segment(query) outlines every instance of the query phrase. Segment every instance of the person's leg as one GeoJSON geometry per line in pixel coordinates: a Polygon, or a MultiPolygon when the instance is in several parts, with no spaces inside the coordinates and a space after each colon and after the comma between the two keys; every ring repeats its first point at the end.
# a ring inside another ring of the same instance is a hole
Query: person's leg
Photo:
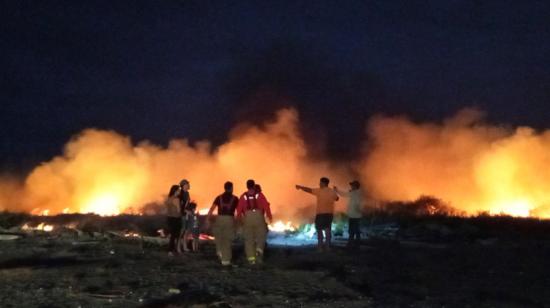
{"type": "Polygon", "coordinates": [[[176,250],[176,233],[174,221],[172,217],[167,217],[167,221],[169,236],[169,242],[168,249],[169,253],[174,253],[176,250]]]}
{"type": "Polygon", "coordinates": [[[190,236],[190,232],[189,230],[185,230],[184,235],[182,240],[183,244],[183,250],[184,252],[188,252],[189,251],[188,242],[190,236]]]}
{"type": "Polygon", "coordinates": [[[233,218],[229,216],[221,216],[217,218],[219,218],[220,222],[220,251],[220,256],[221,254],[220,260],[223,265],[230,265],[231,261],[232,255],[231,247],[234,235],[233,218]]]}
{"type": "Polygon", "coordinates": [[[176,244],[177,248],[177,253],[181,253],[180,254],[184,252],[185,236],[185,230],[180,230],[176,244]]]}
{"type": "Polygon", "coordinates": [[[349,221],[349,242],[353,242],[355,240],[356,234],[356,219],[350,218],[349,221]]]}
{"type": "Polygon", "coordinates": [[[255,256],[255,247],[254,243],[255,239],[254,234],[254,229],[250,213],[246,213],[244,218],[243,231],[244,238],[245,242],[245,252],[247,260],[250,264],[255,264],[256,257],[255,256]]]}
{"type": "Polygon", "coordinates": [[[331,246],[331,239],[332,235],[331,232],[331,228],[333,217],[333,215],[331,214],[327,214],[325,218],[324,224],[325,230],[325,244],[326,250],[330,250],[331,246]]]}
{"type": "Polygon", "coordinates": [[[349,218],[350,235],[348,243],[353,247],[357,246],[359,238],[360,231],[359,230],[359,219],[355,218],[351,218],[350,220],[349,218]]]}
{"type": "Polygon", "coordinates": [[[326,250],[330,250],[331,244],[331,228],[329,227],[325,229],[324,228],[326,240],[325,241],[325,248],[326,250]]]}
{"type": "Polygon", "coordinates": [[[228,217],[228,221],[226,225],[225,233],[226,235],[224,243],[224,248],[223,250],[225,263],[227,264],[231,264],[232,260],[232,248],[233,242],[235,238],[235,222],[233,218],[234,217],[228,217]]]}
{"type": "Polygon", "coordinates": [[[213,227],[212,231],[214,236],[214,240],[216,249],[216,254],[220,260],[221,262],[222,258],[223,237],[222,223],[221,220],[221,216],[218,216],[215,221],[213,227]]]}
{"type": "Polygon", "coordinates": [[[317,249],[318,251],[322,251],[323,247],[323,229],[321,223],[322,225],[322,215],[321,217],[318,213],[315,218],[315,225],[317,236],[317,249]]]}
{"type": "Polygon", "coordinates": [[[258,214],[255,223],[256,241],[256,252],[257,262],[259,263],[263,263],[263,259],[264,253],[267,234],[267,229],[265,221],[262,213],[261,212],[257,212],[258,214]]]}
{"type": "Polygon", "coordinates": [[[360,226],[360,218],[356,218],[354,219],[355,221],[355,244],[358,245],[360,240],[361,235],[360,226]]]}

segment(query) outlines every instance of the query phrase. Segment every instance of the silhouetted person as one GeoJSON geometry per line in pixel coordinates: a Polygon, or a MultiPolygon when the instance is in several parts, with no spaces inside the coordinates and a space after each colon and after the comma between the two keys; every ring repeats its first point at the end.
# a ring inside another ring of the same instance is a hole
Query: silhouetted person
{"type": "Polygon", "coordinates": [[[362,215],[361,209],[362,205],[362,196],[360,190],[360,183],[356,180],[349,183],[350,187],[349,192],[341,191],[335,185],[334,188],[338,195],[349,198],[347,206],[347,210],[348,222],[349,230],[348,247],[354,248],[358,247],[360,240],[360,222],[362,215]]]}
{"type": "Polygon", "coordinates": [[[317,232],[318,246],[318,251],[330,250],[331,238],[331,228],[333,217],[335,203],[338,199],[336,192],[328,187],[330,180],[325,177],[320,179],[319,188],[315,188],[315,189],[299,185],[294,186],[299,190],[302,190],[315,196],[317,200],[315,222],[315,227],[317,232]]]}
{"type": "Polygon", "coordinates": [[[247,180],[247,187],[248,190],[241,195],[237,209],[238,217],[243,219],[243,231],[245,242],[245,251],[247,259],[250,264],[262,263],[264,252],[267,233],[267,227],[264,216],[266,216],[271,224],[272,220],[272,217],[269,203],[263,193],[256,191],[254,180],[247,180]]]}
{"type": "Polygon", "coordinates": [[[213,227],[213,232],[215,240],[217,254],[223,266],[231,265],[232,255],[232,243],[235,237],[235,221],[234,217],[236,209],[237,208],[239,199],[233,193],[233,183],[227,181],[224,185],[224,193],[216,197],[208,213],[207,221],[211,221],[213,219],[212,215],[215,208],[217,208],[217,215],[213,227]]]}
{"type": "Polygon", "coordinates": [[[182,221],[180,209],[180,197],[179,199],[181,188],[179,185],[172,185],[165,203],[167,211],[167,220],[169,236],[169,255],[172,256],[177,252],[176,248],[178,244],[179,239],[182,225],[182,221]]]}
{"type": "MultiPolygon", "coordinates": [[[[191,200],[189,192],[190,184],[188,180],[184,179],[180,181],[180,188],[181,188],[179,197],[180,199],[180,208],[181,218],[182,232],[180,233],[180,237],[183,238],[187,227],[187,211],[189,207],[191,200]]],[[[187,244],[186,240],[180,239],[177,248],[178,252],[188,251],[187,244]]]]}

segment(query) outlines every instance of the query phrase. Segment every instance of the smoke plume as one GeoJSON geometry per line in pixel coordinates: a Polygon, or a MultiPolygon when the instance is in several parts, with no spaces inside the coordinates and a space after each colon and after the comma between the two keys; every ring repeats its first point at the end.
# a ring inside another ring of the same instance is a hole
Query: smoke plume
{"type": "Polygon", "coordinates": [[[440,124],[432,123],[417,124],[404,117],[374,117],[368,124],[369,143],[366,156],[363,160],[359,171],[372,197],[379,200],[413,200],[422,195],[431,195],[442,199],[457,208],[471,214],[486,212],[493,214],[509,214],[519,216],[529,216],[550,217],[550,191],[550,131],[538,132],[528,127],[511,128],[487,125],[482,122],[482,115],[478,110],[466,109],[440,124]]]}
{"type": "MultiPolygon", "coordinates": [[[[521,216],[550,217],[550,131],[537,131],[528,127],[511,128],[484,123],[482,113],[473,109],[466,109],[441,123],[416,123],[405,117],[375,116],[369,120],[365,154],[353,161],[314,160],[310,157],[323,157],[322,153],[309,153],[307,145],[316,140],[304,140],[300,133],[298,113],[293,109],[281,109],[272,120],[260,125],[243,123],[232,131],[227,142],[216,148],[206,141],[191,144],[185,139],[173,139],[166,148],[144,141],[136,144],[128,137],[112,131],[89,129],[83,131],[68,142],[62,154],[35,168],[22,183],[9,177],[0,178],[0,209],[27,211],[35,214],[69,212],[109,214],[138,211],[146,204],[161,204],[170,186],[185,178],[191,182],[191,197],[198,202],[200,209],[208,208],[216,196],[222,192],[224,181],[234,181],[236,194],[243,193],[245,180],[252,178],[261,184],[277,218],[299,222],[310,216],[314,198],[293,188],[297,183],[316,187],[320,176],[330,176],[332,183],[344,188],[354,175],[359,175],[366,195],[377,201],[410,201],[424,195],[435,196],[458,210],[471,214],[483,212],[521,216]]],[[[339,201],[338,208],[343,209],[346,201],[339,201]]]]}
{"type": "Polygon", "coordinates": [[[348,179],[345,172],[332,167],[328,162],[313,162],[309,160],[304,141],[300,136],[298,128],[299,121],[297,112],[292,109],[283,109],[277,113],[275,119],[260,126],[242,124],[232,131],[228,142],[214,149],[207,141],[191,144],[185,139],[172,140],[167,147],[163,148],[145,141],[134,145],[129,137],[111,131],[88,129],[73,138],[65,147],[63,154],[35,168],[26,178],[22,192],[14,199],[3,198],[1,207],[13,210],[24,210],[39,214],[48,209],[50,214],[65,212],[93,212],[101,214],[115,214],[136,210],[145,204],[162,202],[171,186],[185,177],[191,182],[190,196],[197,201],[200,209],[208,208],[216,196],[222,192],[224,182],[229,180],[235,184],[235,195],[245,191],[245,181],[250,178],[255,179],[261,185],[278,219],[301,219],[296,216],[314,203],[313,197],[295,190],[294,184],[316,186],[321,176],[329,176],[336,182],[344,183],[348,179]]]}

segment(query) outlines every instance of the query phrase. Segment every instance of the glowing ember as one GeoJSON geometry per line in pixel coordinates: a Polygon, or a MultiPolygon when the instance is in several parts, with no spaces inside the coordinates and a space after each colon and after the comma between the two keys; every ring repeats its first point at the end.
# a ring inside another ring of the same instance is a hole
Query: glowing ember
{"type": "Polygon", "coordinates": [[[209,211],[209,208],[204,208],[202,209],[201,209],[198,211],[199,215],[207,215],[209,211]]]}
{"type": "Polygon", "coordinates": [[[129,233],[125,233],[124,236],[127,237],[140,237],[142,236],[138,233],[132,232],[127,232],[129,233]]]}
{"type": "Polygon", "coordinates": [[[64,208],[66,209],[63,209],[62,213],[65,214],[69,213],[69,208],[64,208]]]}
{"type": "Polygon", "coordinates": [[[202,240],[214,240],[215,238],[215,237],[210,235],[201,233],[199,236],[199,239],[202,240]]]}
{"type": "Polygon", "coordinates": [[[296,230],[296,229],[289,220],[285,223],[284,223],[280,220],[276,222],[267,226],[270,231],[277,232],[285,232],[287,231],[292,232],[296,230]]]}
{"type": "Polygon", "coordinates": [[[31,227],[27,224],[24,224],[21,228],[22,230],[29,231],[36,230],[40,231],[51,232],[54,228],[54,226],[45,224],[44,223],[40,223],[39,225],[35,227],[31,227]]]}

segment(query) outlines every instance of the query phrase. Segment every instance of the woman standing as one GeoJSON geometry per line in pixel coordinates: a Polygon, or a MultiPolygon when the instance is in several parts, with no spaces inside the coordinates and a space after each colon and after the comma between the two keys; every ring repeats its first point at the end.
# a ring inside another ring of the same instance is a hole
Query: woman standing
{"type": "Polygon", "coordinates": [[[187,228],[187,219],[189,206],[191,202],[190,193],[189,195],[190,184],[188,180],[184,179],[180,181],[179,202],[180,218],[181,222],[180,229],[181,227],[180,237],[178,241],[177,250],[178,253],[182,253],[188,250],[186,239],[184,239],[185,231],[187,228]]]}
{"type": "Polygon", "coordinates": [[[181,187],[178,185],[172,185],[165,203],[167,211],[167,221],[169,233],[169,250],[168,255],[173,256],[177,252],[176,249],[177,248],[181,230],[182,225],[182,221],[180,209],[180,199],[181,187]]]}

